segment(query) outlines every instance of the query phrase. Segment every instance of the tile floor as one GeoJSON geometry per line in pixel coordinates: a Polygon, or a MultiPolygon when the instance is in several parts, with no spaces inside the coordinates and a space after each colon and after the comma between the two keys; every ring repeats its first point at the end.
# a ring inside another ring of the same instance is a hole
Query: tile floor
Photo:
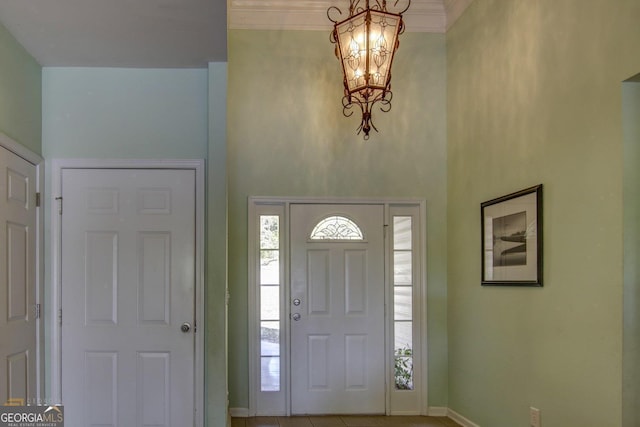
{"type": "Polygon", "coordinates": [[[459,427],[459,424],[446,417],[406,416],[360,416],[351,415],[347,416],[306,416],[284,417],[264,417],[242,418],[232,418],[232,427],[459,427]]]}

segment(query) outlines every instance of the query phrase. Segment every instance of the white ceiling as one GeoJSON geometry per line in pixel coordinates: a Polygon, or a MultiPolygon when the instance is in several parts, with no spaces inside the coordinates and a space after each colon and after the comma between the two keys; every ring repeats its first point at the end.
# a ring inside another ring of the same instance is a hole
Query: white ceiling
{"type": "Polygon", "coordinates": [[[209,61],[226,61],[226,0],[0,0],[0,21],[39,63],[44,66],[137,67],[179,68],[184,67],[206,67],[209,61]]]}
{"type": "MultiPolygon", "coordinates": [[[[208,62],[226,61],[227,49],[227,26],[232,29],[291,29],[330,30],[331,24],[326,15],[329,6],[347,7],[349,0],[227,0],[208,0],[0,0],[0,21],[27,51],[43,66],[59,66],[169,68],[206,67],[208,62]]],[[[405,16],[407,31],[445,32],[473,0],[414,0],[405,16]]],[[[393,2],[389,1],[391,11],[393,2]]]]}

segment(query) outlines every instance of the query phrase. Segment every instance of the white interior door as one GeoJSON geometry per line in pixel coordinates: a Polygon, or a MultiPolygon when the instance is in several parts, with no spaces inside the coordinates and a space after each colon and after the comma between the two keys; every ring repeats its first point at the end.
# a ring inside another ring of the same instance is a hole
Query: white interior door
{"type": "Polygon", "coordinates": [[[67,424],[74,426],[192,426],[194,422],[194,334],[195,260],[195,170],[63,169],[62,178],[62,316],[62,397],[67,424]]]}
{"type": "Polygon", "coordinates": [[[291,209],[291,407],[292,414],[336,414],[385,413],[384,282],[383,205],[328,205],[292,204],[291,209]],[[362,232],[362,239],[346,240],[347,234],[341,234],[340,225],[328,222],[326,237],[337,231],[338,238],[316,239],[311,237],[314,227],[324,219],[333,216],[343,217],[352,221],[362,232]]]}
{"type": "Polygon", "coordinates": [[[13,398],[15,403],[33,401],[37,398],[36,348],[37,344],[35,307],[36,301],[36,240],[37,236],[36,223],[36,166],[0,146],[0,338],[0,355],[2,362],[0,369],[0,405],[13,398]]]}

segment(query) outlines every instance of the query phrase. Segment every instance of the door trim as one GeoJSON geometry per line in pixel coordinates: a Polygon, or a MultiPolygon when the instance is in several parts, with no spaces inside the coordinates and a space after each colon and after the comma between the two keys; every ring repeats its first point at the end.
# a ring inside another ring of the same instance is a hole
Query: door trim
{"type": "MultiPolygon", "coordinates": [[[[295,197],[271,197],[249,196],[248,201],[248,284],[248,302],[249,396],[248,408],[231,408],[235,412],[250,416],[261,415],[291,415],[290,354],[290,304],[284,304],[289,298],[290,286],[289,209],[291,204],[351,204],[384,205],[384,224],[388,224],[392,209],[407,207],[414,207],[418,209],[417,219],[419,223],[418,238],[420,249],[420,259],[418,265],[420,272],[419,279],[416,283],[421,295],[416,301],[426,300],[427,292],[427,281],[426,258],[427,253],[426,212],[426,203],[425,199],[407,198],[389,198],[371,199],[367,198],[295,197]],[[283,245],[280,257],[284,262],[281,286],[284,288],[281,315],[283,343],[281,349],[284,362],[281,374],[281,392],[260,392],[259,346],[257,340],[261,333],[258,326],[259,300],[256,289],[257,277],[256,258],[257,232],[256,220],[265,206],[269,212],[280,212],[283,245]],[[267,413],[264,409],[265,403],[271,408],[267,413]],[[275,393],[282,393],[276,400],[275,393]]],[[[393,409],[390,389],[394,386],[388,380],[385,395],[386,414],[391,415],[428,415],[428,402],[427,303],[421,303],[419,309],[418,329],[420,334],[419,350],[420,384],[416,389],[419,401],[419,407],[413,410],[393,409]]],[[[390,267],[390,240],[385,236],[385,292],[386,298],[390,297],[391,288],[390,267]]],[[[392,344],[389,341],[392,320],[389,315],[389,310],[385,310],[385,344],[388,350],[392,344]]],[[[390,360],[386,359],[385,369],[389,371],[390,360]]],[[[390,378],[391,372],[386,372],[386,378],[390,378]]]]}
{"type": "MultiPolygon", "coordinates": [[[[36,167],[36,192],[40,193],[41,201],[44,200],[45,183],[44,178],[45,171],[44,160],[42,157],[14,140],[4,133],[0,132],[0,146],[22,158],[36,167]]],[[[36,208],[36,288],[35,290],[36,304],[40,304],[41,312],[46,312],[44,305],[45,294],[44,289],[44,273],[45,269],[44,262],[44,208],[42,205],[36,208]]],[[[36,381],[37,395],[36,397],[39,403],[46,403],[44,400],[46,394],[44,389],[45,381],[44,375],[45,371],[45,329],[44,316],[41,315],[36,324],[36,335],[37,339],[36,346],[36,373],[37,377],[36,381]]]]}
{"type": "Polygon", "coordinates": [[[61,375],[61,325],[58,313],[61,307],[62,286],[61,279],[61,222],[59,213],[60,205],[57,199],[62,193],[62,172],[67,169],[186,169],[195,171],[195,216],[195,331],[194,371],[194,411],[195,427],[203,427],[205,412],[204,391],[204,346],[205,328],[204,267],[205,175],[205,163],[202,159],[170,160],[120,159],[53,159],[51,172],[52,184],[51,190],[52,196],[46,199],[49,204],[51,223],[51,308],[49,321],[51,325],[51,353],[49,367],[51,371],[51,396],[54,403],[61,403],[62,386],[61,375]]]}

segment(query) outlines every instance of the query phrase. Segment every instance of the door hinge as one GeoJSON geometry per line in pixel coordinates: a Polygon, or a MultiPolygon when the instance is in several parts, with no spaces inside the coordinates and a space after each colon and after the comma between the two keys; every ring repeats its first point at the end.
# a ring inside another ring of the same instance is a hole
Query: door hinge
{"type": "Polygon", "coordinates": [[[41,203],[41,194],[40,192],[36,192],[35,197],[35,205],[36,207],[40,207],[41,203]]]}
{"type": "Polygon", "coordinates": [[[62,311],[61,307],[58,311],[58,321],[59,325],[62,325],[62,311]]]}
{"type": "Polygon", "coordinates": [[[35,319],[39,319],[41,316],[41,304],[38,303],[34,305],[34,315],[35,319]]]}
{"type": "Polygon", "coordinates": [[[60,195],[60,197],[56,197],[55,200],[59,202],[59,215],[62,215],[63,211],[63,199],[60,195]]]}

